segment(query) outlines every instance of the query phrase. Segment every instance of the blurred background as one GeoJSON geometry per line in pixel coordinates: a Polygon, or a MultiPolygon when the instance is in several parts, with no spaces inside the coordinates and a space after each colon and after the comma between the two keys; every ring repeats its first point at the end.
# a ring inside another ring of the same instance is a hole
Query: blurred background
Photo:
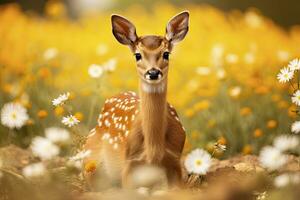
{"type": "MultiPolygon", "coordinates": [[[[134,0],[0,0],[0,110],[1,114],[0,133],[0,199],[46,199],[78,199],[67,197],[89,191],[82,175],[82,160],[88,152],[80,152],[88,134],[97,124],[97,119],[106,99],[126,90],[138,91],[138,77],[136,71],[136,61],[129,48],[117,42],[111,31],[111,13],[117,13],[126,17],[136,25],[138,35],[155,34],[164,36],[167,23],[171,17],[184,10],[190,10],[190,27],[186,38],[176,46],[170,55],[170,63],[168,83],[168,100],[177,110],[180,120],[185,128],[187,137],[182,160],[194,149],[205,149],[213,159],[213,165],[207,176],[185,176],[192,179],[190,186],[200,188],[198,197],[205,199],[213,199],[201,194],[203,188],[208,188],[211,195],[234,194],[223,199],[275,199],[298,200],[300,179],[299,170],[299,135],[300,129],[299,114],[300,96],[295,91],[300,89],[300,54],[300,0],[294,0],[134,0]],[[267,172],[261,166],[261,161],[270,165],[271,173],[262,180],[260,172],[267,172]],[[258,177],[254,184],[250,181],[244,184],[237,178],[246,175],[252,178],[256,173],[258,177]],[[57,105],[53,105],[53,100],[58,98],[62,94],[69,94],[67,98],[57,105]],[[276,188],[290,183],[291,188],[280,192],[276,188]],[[274,184],[268,178],[279,178],[276,187],[269,187],[274,184]],[[216,177],[220,177],[220,184],[208,183],[216,177]],[[278,72],[280,76],[287,83],[278,83],[278,72]],[[284,172],[296,172],[299,174],[285,174],[275,177],[284,172]],[[289,66],[288,70],[279,72],[285,66],[289,66]],[[227,182],[230,176],[235,180],[231,183],[227,182]],[[27,181],[31,178],[38,178],[33,182],[27,181]],[[286,152],[289,160],[286,165],[286,152]]],[[[112,192],[123,197],[115,199],[135,199],[118,190],[112,192]]],[[[92,162],[85,166],[86,171],[96,170],[96,163],[92,162]]],[[[107,188],[113,186],[104,178],[98,182],[107,188]]],[[[172,191],[175,199],[188,199],[178,195],[172,191]]],[[[196,160],[195,165],[202,166],[202,161],[196,160]]],[[[204,166],[211,161],[205,160],[204,166]]]]}
{"type": "MultiPolygon", "coordinates": [[[[151,11],[151,6],[158,2],[168,2],[175,5],[179,6],[183,6],[187,4],[206,4],[214,6],[221,9],[225,11],[235,10],[240,10],[244,11],[250,8],[256,8],[282,26],[287,27],[300,23],[300,14],[299,10],[300,6],[300,2],[297,0],[288,0],[284,1],[280,0],[242,0],[244,1],[236,0],[184,0],[186,1],[178,0],[142,0],[144,1],[136,0],[62,0],[67,6],[68,13],[71,17],[75,18],[83,12],[88,10],[92,10],[100,12],[103,10],[112,9],[110,10],[123,9],[135,4],[140,4],[151,11]]],[[[29,10],[37,12],[43,15],[47,1],[48,0],[22,0],[18,1],[14,0],[1,0],[0,3],[3,4],[14,2],[18,2],[24,10],[29,10]]]]}

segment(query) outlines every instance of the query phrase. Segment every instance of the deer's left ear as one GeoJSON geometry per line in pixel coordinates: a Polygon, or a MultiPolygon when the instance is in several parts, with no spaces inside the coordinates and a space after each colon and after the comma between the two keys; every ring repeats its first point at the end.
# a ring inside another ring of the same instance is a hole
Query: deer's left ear
{"type": "Polygon", "coordinates": [[[167,25],[166,30],[166,39],[171,42],[174,43],[176,43],[182,40],[183,40],[187,33],[189,28],[189,12],[187,11],[183,11],[185,12],[182,12],[172,18],[167,25]]]}

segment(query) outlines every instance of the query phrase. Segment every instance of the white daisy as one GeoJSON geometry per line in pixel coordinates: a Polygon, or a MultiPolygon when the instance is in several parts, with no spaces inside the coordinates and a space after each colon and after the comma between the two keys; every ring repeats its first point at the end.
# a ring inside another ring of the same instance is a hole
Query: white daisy
{"type": "Polygon", "coordinates": [[[241,89],[242,91],[241,87],[237,86],[234,87],[229,90],[229,95],[232,97],[238,97],[241,93],[241,89]]]}
{"type": "Polygon", "coordinates": [[[299,145],[299,140],[297,136],[293,135],[282,135],[275,138],[273,144],[274,142],[274,147],[280,150],[281,151],[293,150],[294,149],[299,145]]]}
{"type": "Polygon", "coordinates": [[[257,194],[256,200],[266,200],[267,195],[268,196],[266,191],[258,193],[257,194]]]}
{"type": "Polygon", "coordinates": [[[75,116],[71,115],[70,115],[66,117],[63,117],[63,118],[61,122],[65,125],[69,127],[71,127],[78,124],[80,122],[75,116]]]}
{"type": "Polygon", "coordinates": [[[291,70],[287,67],[286,67],[282,69],[281,69],[279,74],[277,75],[277,79],[278,79],[280,83],[284,83],[290,81],[293,77],[294,74],[293,71],[289,71],[291,70]]]}
{"type": "Polygon", "coordinates": [[[280,50],[277,52],[277,56],[279,60],[283,62],[287,61],[290,57],[290,53],[288,51],[284,50],[280,50]]]}
{"type": "Polygon", "coordinates": [[[51,159],[59,154],[60,150],[59,148],[48,139],[43,137],[38,136],[34,138],[31,145],[31,148],[34,154],[35,155],[41,158],[46,160],[51,159]]]}
{"type": "Polygon", "coordinates": [[[300,90],[298,90],[293,94],[292,98],[292,102],[298,106],[300,106],[300,90]]]}
{"type": "Polygon", "coordinates": [[[55,48],[51,48],[47,49],[44,53],[44,55],[43,55],[45,60],[50,60],[56,57],[58,53],[58,50],[55,48]]]}
{"type": "Polygon", "coordinates": [[[83,151],[82,151],[78,153],[74,156],[69,158],[68,165],[74,166],[75,167],[79,169],[81,169],[83,164],[83,159],[84,159],[90,155],[91,153],[91,151],[89,150],[85,150],[83,151]]]}
{"type": "Polygon", "coordinates": [[[225,78],[226,77],[226,73],[224,69],[220,69],[216,71],[216,75],[219,80],[221,80],[225,78]]]}
{"type": "Polygon", "coordinates": [[[238,55],[231,53],[227,55],[226,56],[225,58],[227,62],[233,64],[238,62],[239,60],[239,59],[238,55]]]}
{"type": "Polygon", "coordinates": [[[70,138],[70,134],[68,130],[62,128],[56,127],[50,127],[45,130],[45,134],[48,139],[55,143],[63,143],[67,142],[70,138]]]}
{"type": "Polygon", "coordinates": [[[211,54],[211,60],[212,66],[217,67],[221,67],[223,65],[223,61],[224,47],[222,44],[216,44],[212,47],[211,54]]]}
{"type": "Polygon", "coordinates": [[[39,162],[41,163],[36,163],[29,165],[24,168],[23,169],[22,171],[24,176],[28,178],[33,178],[40,177],[44,175],[46,171],[46,169],[43,163],[39,162]]]}
{"type": "Polygon", "coordinates": [[[93,78],[97,78],[101,77],[104,71],[102,67],[102,66],[94,64],[90,65],[90,66],[88,70],[89,75],[93,78]]]}
{"type": "Polygon", "coordinates": [[[207,76],[207,75],[211,74],[211,68],[209,67],[204,66],[200,66],[196,68],[196,73],[203,76],[207,76]]]}
{"type": "Polygon", "coordinates": [[[63,105],[65,102],[66,101],[69,99],[70,93],[69,92],[59,95],[59,97],[53,100],[52,99],[52,104],[55,106],[63,105]]]}
{"type": "Polygon", "coordinates": [[[96,49],[96,53],[99,55],[103,55],[107,53],[108,51],[108,46],[105,44],[99,44],[96,49]]]}
{"type": "Polygon", "coordinates": [[[283,174],[278,176],[274,179],[274,185],[277,187],[284,187],[290,184],[299,184],[300,182],[300,176],[299,172],[298,174],[291,174],[285,173],[287,174],[283,174]]]}
{"type": "Polygon", "coordinates": [[[114,58],[110,59],[106,62],[104,64],[103,62],[103,67],[105,71],[111,72],[115,70],[116,68],[117,60],[114,58]]]}
{"type": "Polygon", "coordinates": [[[291,130],[292,132],[297,134],[300,133],[300,121],[297,121],[293,123],[291,127],[291,130]]]}
{"type": "Polygon", "coordinates": [[[277,187],[284,187],[288,185],[290,181],[290,176],[287,174],[283,174],[278,176],[274,179],[274,185],[277,187]]]}
{"type": "Polygon", "coordinates": [[[195,149],[197,150],[193,150],[190,154],[188,154],[185,160],[184,164],[186,168],[189,173],[194,173],[202,175],[206,174],[209,169],[211,165],[211,157],[209,153],[202,149],[195,149]]]}
{"type": "Polygon", "coordinates": [[[4,105],[1,111],[1,123],[11,129],[16,128],[18,129],[25,125],[25,124],[29,118],[25,107],[18,103],[8,103],[4,105]]]}
{"type": "Polygon", "coordinates": [[[278,149],[274,147],[270,146],[265,146],[261,151],[259,156],[259,160],[263,167],[265,167],[271,170],[275,170],[278,169],[284,165],[287,161],[287,157],[278,149]]]}
{"type": "Polygon", "coordinates": [[[251,52],[249,52],[244,55],[244,59],[245,63],[250,64],[254,63],[255,61],[255,55],[251,52]]]}
{"type": "Polygon", "coordinates": [[[288,65],[289,69],[292,71],[299,70],[300,68],[300,60],[299,59],[295,59],[291,61],[290,61],[288,65]]]}

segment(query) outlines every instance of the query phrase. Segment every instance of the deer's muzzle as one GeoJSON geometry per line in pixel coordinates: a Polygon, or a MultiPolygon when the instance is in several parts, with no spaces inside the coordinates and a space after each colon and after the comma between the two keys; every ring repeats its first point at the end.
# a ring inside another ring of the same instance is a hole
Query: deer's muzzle
{"type": "Polygon", "coordinates": [[[162,72],[160,70],[153,68],[149,70],[145,73],[145,78],[148,80],[157,80],[161,78],[162,76],[162,72]]]}

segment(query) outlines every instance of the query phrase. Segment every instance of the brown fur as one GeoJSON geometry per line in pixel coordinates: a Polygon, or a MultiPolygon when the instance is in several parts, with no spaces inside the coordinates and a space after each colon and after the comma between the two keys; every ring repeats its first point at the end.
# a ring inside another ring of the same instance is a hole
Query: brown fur
{"type": "Polygon", "coordinates": [[[165,139],[167,124],[167,114],[166,116],[167,108],[166,95],[166,91],[159,93],[147,93],[140,89],[140,93],[141,101],[140,106],[141,114],[140,112],[141,118],[141,122],[142,130],[144,134],[144,138],[146,159],[147,162],[152,164],[157,163],[161,161],[164,154],[165,143],[165,139]]]}
{"type": "Polygon", "coordinates": [[[113,33],[119,42],[129,46],[133,53],[140,53],[143,59],[137,61],[137,69],[140,79],[139,97],[131,92],[124,93],[107,100],[101,113],[98,120],[98,125],[88,138],[85,146],[85,150],[91,150],[91,155],[83,161],[87,167],[90,162],[95,162],[98,170],[94,171],[85,170],[85,175],[92,185],[100,171],[104,171],[111,180],[118,181],[122,179],[123,186],[131,186],[129,176],[132,171],[137,166],[145,164],[150,164],[158,166],[165,170],[170,185],[180,185],[181,179],[181,173],[180,158],[183,148],[185,140],[185,132],[178,118],[178,116],[174,108],[168,104],[166,99],[167,91],[168,61],[162,58],[163,53],[172,51],[173,41],[181,41],[186,34],[188,29],[188,12],[183,12],[172,19],[167,26],[167,37],[155,36],[149,36],[137,37],[134,25],[125,18],[116,15],[112,15],[113,33]],[[161,71],[162,78],[157,82],[146,80],[144,76],[146,72],[153,67],[161,71]]]}

